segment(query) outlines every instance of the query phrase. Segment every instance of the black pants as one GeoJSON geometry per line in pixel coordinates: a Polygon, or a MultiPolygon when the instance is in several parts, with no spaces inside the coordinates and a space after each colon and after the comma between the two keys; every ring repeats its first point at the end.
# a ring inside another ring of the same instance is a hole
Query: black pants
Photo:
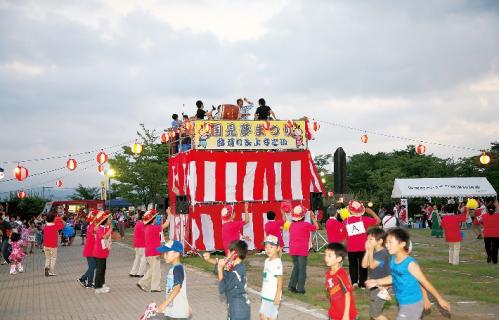
{"type": "Polygon", "coordinates": [[[1,253],[4,260],[8,263],[10,263],[9,256],[10,255],[9,248],[9,238],[6,238],[2,240],[1,249],[1,253]]]}
{"type": "Polygon", "coordinates": [[[96,267],[95,278],[94,284],[96,289],[102,288],[102,287],[105,282],[106,263],[106,259],[104,258],[95,258],[95,263],[96,267]]]}
{"type": "Polygon", "coordinates": [[[485,237],[484,239],[486,254],[487,252],[488,261],[489,259],[495,264],[499,263],[498,262],[499,241],[499,237],[485,237]]]}
{"type": "Polygon", "coordinates": [[[295,289],[300,292],[306,291],[305,290],[307,262],[308,258],[307,256],[295,256],[291,256],[293,263],[293,267],[291,275],[288,286],[291,289],[295,289]]]}
{"type": "Polygon", "coordinates": [[[357,283],[359,287],[365,287],[365,282],[367,279],[367,269],[362,267],[361,263],[365,252],[363,251],[361,252],[348,252],[349,265],[349,269],[350,277],[352,285],[357,283]]]}

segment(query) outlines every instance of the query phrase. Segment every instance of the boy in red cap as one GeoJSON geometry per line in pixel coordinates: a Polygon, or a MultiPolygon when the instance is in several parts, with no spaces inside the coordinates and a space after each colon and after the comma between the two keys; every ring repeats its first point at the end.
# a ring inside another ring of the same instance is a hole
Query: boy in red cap
{"type": "Polygon", "coordinates": [[[248,212],[248,203],[244,204],[245,213],[244,217],[244,221],[234,221],[234,214],[232,206],[226,206],[222,209],[221,213],[222,223],[222,238],[224,251],[228,256],[228,250],[231,243],[236,240],[240,240],[241,236],[243,232],[244,225],[250,221],[250,216],[248,212]]]}
{"type": "Polygon", "coordinates": [[[309,253],[309,244],[311,233],[316,231],[319,228],[315,217],[312,211],[310,211],[310,216],[312,223],[306,222],[305,217],[307,210],[304,206],[299,205],[294,207],[290,217],[293,221],[289,229],[290,236],[289,249],[289,253],[292,257],[293,265],[292,273],[289,281],[288,288],[291,292],[305,294],[305,287],[306,275],[307,261],[309,253]]]}
{"type": "Polygon", "coordinates": [[[350,213],[349,217],[343,221],[347,231],[347,246],[349,265],[349,270],[351,282],[354,287],[358,287],[365,288],[365,282],[367,279],[367,269],[362,267],[361,262],[366,251],[365,244],[367,240],[367,234],[366,230],[370,227],[380,224],[380,219],[372,209],[366,207],[360,202],[356,200],[351,200],[348,205],[348,209],[350,213]],[[364,213],[368,213],[371,217],[362,216],[364,213]]]}
{"type": "Polygon", "coordinates": [[[47,215],[47,222],[43,230],[43,247],[46,259],[45,262],[45,276],[54,276],[56,275],[54,271],[57,257],[58,239],[59,231],[63,229],[64,223],[60,217],[53,212],[52,212],[47,215]]]}

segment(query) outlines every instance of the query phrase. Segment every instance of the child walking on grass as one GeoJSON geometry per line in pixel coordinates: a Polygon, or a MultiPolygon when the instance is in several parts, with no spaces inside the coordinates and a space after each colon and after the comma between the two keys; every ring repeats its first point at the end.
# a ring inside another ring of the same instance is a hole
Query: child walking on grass
{"type": "Polygon", "coordinates": [[[329,269],[326,273],[326,288],[330,301],[330,307],[328,313],[329,319],[334,320],[353,320],[358,318],[358,314],[356,309],[352,286],[347,273],[342,267],[342,263],[347,255],[347,249],[342,243],[329,243],[325,250],[325,255],[324,259],[326,264],[329,269]]]}
{"type": "Polygon", "coordinates": [[[371,279],[366,281],[366,287],[371,288],[385,286],[392,284],[395,295],[399,305],[397,320],[417,320],[422,319],[423,309],[430,307],[428,303],[426,290],[432,294],[443,309],[450,312],[450,304],[440,294],[426,278],[420,268],[415,259],[409,256],[410,236],[406,230],[399,228],[395,228],[387,231],[386,246],[391,256],[390,263],[391,275],[380,279],[371,279]]]}

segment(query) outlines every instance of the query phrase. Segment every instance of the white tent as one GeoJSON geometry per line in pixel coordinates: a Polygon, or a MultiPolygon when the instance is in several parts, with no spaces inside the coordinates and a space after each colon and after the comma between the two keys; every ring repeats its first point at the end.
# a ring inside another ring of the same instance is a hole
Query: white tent
{"type": "Polygon", "coordinates": [[[408,179],[395,179],[394,185],[392,193],[392,198],[409,198],[440,197],[444,198],[453,197],[493,197],[498,195],[487,179],[483,177],[456,177],[454,178],[430,178],[408,179]]]}

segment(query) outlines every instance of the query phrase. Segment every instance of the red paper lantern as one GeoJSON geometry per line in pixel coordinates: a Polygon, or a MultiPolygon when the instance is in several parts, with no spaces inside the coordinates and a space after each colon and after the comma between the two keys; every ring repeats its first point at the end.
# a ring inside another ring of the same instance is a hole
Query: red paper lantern
{"type": "Polygon", "coordinates": [[[77,161],[75,159],[69,158],[71,159],[68,159],[66,167],[71,171],[74,171],[77,167],[77,161]]]}
{"type": "Polygon", "coordinates": [[[329,191],[328,193],[328,197],[333,197],[334,196],[334,192],[333,191],[329,191]]]}
{"type": "Polygon", "coordinates": [[[56,186],[59,188],[60,188],[64,185],[63,184],[62,180],[57,180],[56,182],[56,186]]]}
{"type": "Polygon", "coordinates": [[[23,199],[26,198],[26,192],[22,190],[17,193],[19,194],[17,194],[19,199],[23,199]]]}
{"type": "Polygon", "coordinates": [[[270,130],[271,128],[271,122],[267,120],[267,121],[264,122],[263,127],[264,130],[270,130]]]}
{"type": "Polygon", "coordinates": [[[166,134],[164,131],[161,136],[161,143],[163,143],[163,144],[167,143],[168,139],[166,134]]]}
{"type": "Polygon", "coordinates": [[[318,121],[314,121],[313,124],[312,129],[313,127],[313,131],[318,132],[320,129],[320,123],[318,121]]]}
{"type": "Polygon", "coordinates": [[[417,151],[418,155],[422,155],[426,152],[426,148],[423,144],[419,144],[416,148],[416,153],[417,151]]]}
{"type": "Polygon", "coordinates": [[[97,154],[96,159],[97,162],[100,166],[108,161],[108,157],[107,153],[106,153],[102,150],[97,154]]]}
{"type": "Polygon", "coordinates": [[[363,143],[367,143],[369,138],[368,139],[368,135],[366,134],[365,134],[361,136],[361,140],[363,143]]]}
{"type": "Polygon", "coordinates": [[[294,127],[294,121],[292,120],[287,120],[287,122],[286,126],[291,129],[294,127]]]}
{"type": "Polygon", "coordinates": [[[102,173],[104,169],[104,166],[103,165],[99,165],[97,169],[99,173],[102,173]]]}
{"type": "Polygon", "coordinates": [[[28,176],[28,171],[25,167],[18,165],[14,170],[14,176],[18,181],[22,181],[26,179],[28,176]]]}
{"type": "Polygon", "coordinates": [[[174,141],[176,134],[174,130],[169,130],[169,131],[168,135],[171,141],[174,141]]]}

